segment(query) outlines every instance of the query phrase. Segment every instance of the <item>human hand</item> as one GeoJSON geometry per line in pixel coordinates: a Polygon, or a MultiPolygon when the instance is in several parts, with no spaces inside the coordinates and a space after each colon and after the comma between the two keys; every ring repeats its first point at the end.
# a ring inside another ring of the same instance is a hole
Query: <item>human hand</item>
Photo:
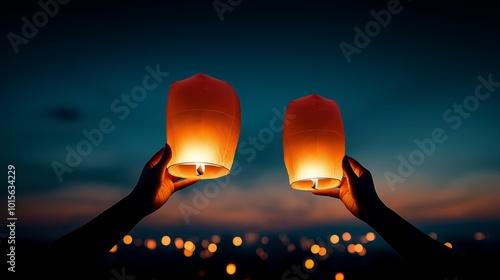
{"type": "Polygon", "coordinates": [[[348,210],[356,217],[366,222],[380,207],[384,205],[376,193],[371,173],[359,163],[355,160],[345,155],[342,161],[342,167],[344,171],[345,177],[343,178],[339,187],[334,189],[318,190],[313,190],[312,193],[317,195],[328,196],[340,199],[348,210]]]}
{"type": "Polygon", "coordinates": [[[199,181],[199,177],[183,179],[170,175],[166,169],[167,165],[171,158],[171,148],[167,143],[165,146],[153,155],[151,159],[147,162],[143,169],[137,184],[133,191],[129,194],[128,198],[133,201],[134,207],[138,207],[139,215],[146,216],[154,212],[164,205],[173,193],[191,185],[199,181]]]}

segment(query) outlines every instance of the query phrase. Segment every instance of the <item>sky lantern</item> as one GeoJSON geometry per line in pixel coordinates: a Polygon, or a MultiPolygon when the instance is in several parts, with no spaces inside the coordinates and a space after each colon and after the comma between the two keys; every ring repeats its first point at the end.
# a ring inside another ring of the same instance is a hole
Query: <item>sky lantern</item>
{"type": "Polygon", "coordinates": [[[343,176],[342,159],[345,154],[345,139],[343,123],[338,105],[334,100],[324,98],[316,93],[293,100],[287,106],[282,134],[282,140],[285,164],[288,174],[291,187],[298,190],[328,189],[338,187],[343,176]]]}
{"type": "Polygon", "coordinates": [[[199,73],[186,79],[173,82],[169,89],[166,108],[166,134],[167,142],[172,148],[172,157],[167,167],[168,172],[174,176],[182,178],[197,177],[201,179],[211,179],[221,177],[230,173],[239,137],[241,124],[241,114],[239,98],[231,85],[226,82],[201,73],[199,73]]]}

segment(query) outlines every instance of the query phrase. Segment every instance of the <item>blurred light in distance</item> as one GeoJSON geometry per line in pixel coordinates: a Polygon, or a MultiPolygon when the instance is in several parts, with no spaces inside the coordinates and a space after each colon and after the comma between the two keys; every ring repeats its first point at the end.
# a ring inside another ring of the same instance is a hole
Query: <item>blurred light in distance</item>
{"type": "Polygon", "coordinates": [[[232,240],[234,246],[240,246],[242,243],[242,238],[238,236],[237,236],[233,238],[233,242],[232,240]]]}
{"type": "Polygon", "coordinates": [[[157,245],[156,241],[153,239],[146,239],[144,243],[145,247],[149,249],[149,250],[153,250],[156,249],[157,245]]]}
{"type": "Polygon", "coordinates": [[[342,235],[342,239],[345,241],[350,241],[351,239],[351,234],[348,232],[344,232],[342,235]]]}
{"type": "Polygon", "coordinates": [[[337,244],[340,240],[339,236],[335,234],[334,234],[330,236],[330,242],[333,244],[337,244]]]}
{"type": "Polygon", "coordinates": [[[210,243],[207,249],[208,249],[209,252],[213,253],[217,251],[217,245],[214,243],[210,243]]]}
{"type": "Polygon", "coordinates": [[[305,268],[310,270],[314,268],[315,264],[314,260],[313,260],[309,258],[305,260],[304,265],[305,268]]]}
{"type": "Polygon", "coordinates": [[[170,245],[171,241],[171,238],[168,236],[163,236],[161,240],[162,245],[166,246],[170,245]]]}
{"type": "Polygon", "coordinates": [[[176,248],[178,249],[182,249],[184,244],[184,241],[181,239],[183,238],[177,237],[174,242],[176,248]]]}
{"type": "Polygon", "coordinates": [[[236,268],[235,264],[231,263],[227,265],[226,268],[226,272],[230,275],[231,275],[235,274],[236,270],[236,268]]]}
{"type": "Polygon", "coordinates": [[[123,241],[125,245],[126,244],[128,245],[132,243],[133,239],[131,235],[126,235],[123,237],[123,241]]]}

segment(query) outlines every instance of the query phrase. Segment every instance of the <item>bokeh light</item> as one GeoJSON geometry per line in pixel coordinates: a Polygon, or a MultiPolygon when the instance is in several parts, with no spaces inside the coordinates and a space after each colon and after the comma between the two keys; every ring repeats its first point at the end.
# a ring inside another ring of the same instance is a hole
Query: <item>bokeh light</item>
{"type": "Polygon", "coordinates": [[[153,239],[148,239],[144,241],[144,246],[150,250],[155,250],[157,246],[157,242],[153,239]]]}
{"type": "Polygon", "coordinates": [[[126,244],[128,245],[132,243],[133,239],[131,235],[126,235],[123,237],[123,241],[125,245],[126,244]]]}
{"type": "Polygon", "coordinates": [[[171,242],[171,238],[168,236],[163,236],[161,240],[162,245],[167,246],[169,246],[171,242]]]}
{"type": "Polygon", "coordinates": [[[312,270],[313,269],[315,265],[315,261],[312,259],[309,258],[305,260],[304,263],[304,267],[309,270],[312,270]]]}
{"type": "Polygon", "coordinates": [[[330,242],[333,244],[337,244],[340,240],[339,236],[335,234],[334,234],[330,236],[330,242]]]}
{"type": "Polygon", "coordinates": [[[178,249],[182,249],[184,245],[184,242],[182,238],[178,237],[177,237],[174,242],[176,248],[178,249]]]}
{"type": "Polygon", "coordinates": [[[375,240],[376,237],[374,233],[372,232],[367,232],[365,236],[366,240],[370,242],[375,240]]]}
{"type": "Polygon", "coordinates": [[[232,263],[231,263],[226,266],[226,270],[227,274],[232,275],[236,273],[236,265],[232,263]]]}
{"type": "Polygon", "coordinates": [[[213,253],[217,251],[217,245],[215,243],[211,243],[207,246],[209,247],[207,248],[210,253],[213,253]]]}
{"type": "Polygon", "coordinates": [[[345,241],[350,241],[352,237],[350,233],[348,232],[344,232],[342,235],[342,239],[345,241]]]}
{"type": "Polygon", "coordinates": [[[109,252],[112,253],[114,253],[118,250],[118,246],[116,245],[114,245],[110,250],[109,252]]]}
{"type": "Polygon", "coordinates": [[[237,236],[236,235],[233,239],[233,241],[232,241],[234,246],[240,246],[242,245],[242,241],[243,241],[241,237],[237,236]]]}

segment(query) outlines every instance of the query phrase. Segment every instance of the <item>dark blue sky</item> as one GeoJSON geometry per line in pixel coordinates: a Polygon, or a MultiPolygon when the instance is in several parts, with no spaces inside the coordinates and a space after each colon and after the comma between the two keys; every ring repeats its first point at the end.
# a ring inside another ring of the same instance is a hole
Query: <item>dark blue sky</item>
{"type": "Polygon", "coordinates": [[[168,88],[172,82],[203,73],[231,83],[240,97],[242,113],[242,126],[238,151],[235,158],[242,170],[198,213],[191,216],[188,223],[179,210],[183,204],[192,206],[196,191],[203,192],[208,182],[202,182],[175,195],[167,205],[143,224],[162,227],[169,216],[168,225],[193,227],[214,224],[220,227],[250,228],[276,230],[321,224],[355,221],[339,202],[292,190],[288,185],[279,132],[269,134],[271,122],[280,121],[288,101],[313,93],[336,100],[343,116],[346,138],[346,151],[372,171],[380,194],[388,204],[416,223],[440,220],[498,220],[498,181],[500,177],[500,121],[499,23],[498,10],[488,1],[367,1],[233,1],[234,7],[219,13],[211,1],[106,1],[73,1],[44,8],[35,1],[5,1],[2,5],[2,81],[1,85],[2,166],[15,165],[17,172],[18,215],[24,219],[26,229],[41,225],[48,233],[42,237],[49,239],[78,225],[111,205],[132,190],[143,165],[165,142],[165,110],[168,88]],[[94,131],[104,119],[110,126],[89,153],[70,166],[66,159],[68,151],[87,139],[82,130],[94,131]],[[156,87],[129,104],[124,99],[152,70],[157,72],[156,87]],[[54,164],[63,164],[72,170],[59,176],[54,172],[54,164]],[[427,151],[415,144],[433,138],[427,151]],[[403,161],[411,162],[411,170],[400,169],[403,161]]]}

